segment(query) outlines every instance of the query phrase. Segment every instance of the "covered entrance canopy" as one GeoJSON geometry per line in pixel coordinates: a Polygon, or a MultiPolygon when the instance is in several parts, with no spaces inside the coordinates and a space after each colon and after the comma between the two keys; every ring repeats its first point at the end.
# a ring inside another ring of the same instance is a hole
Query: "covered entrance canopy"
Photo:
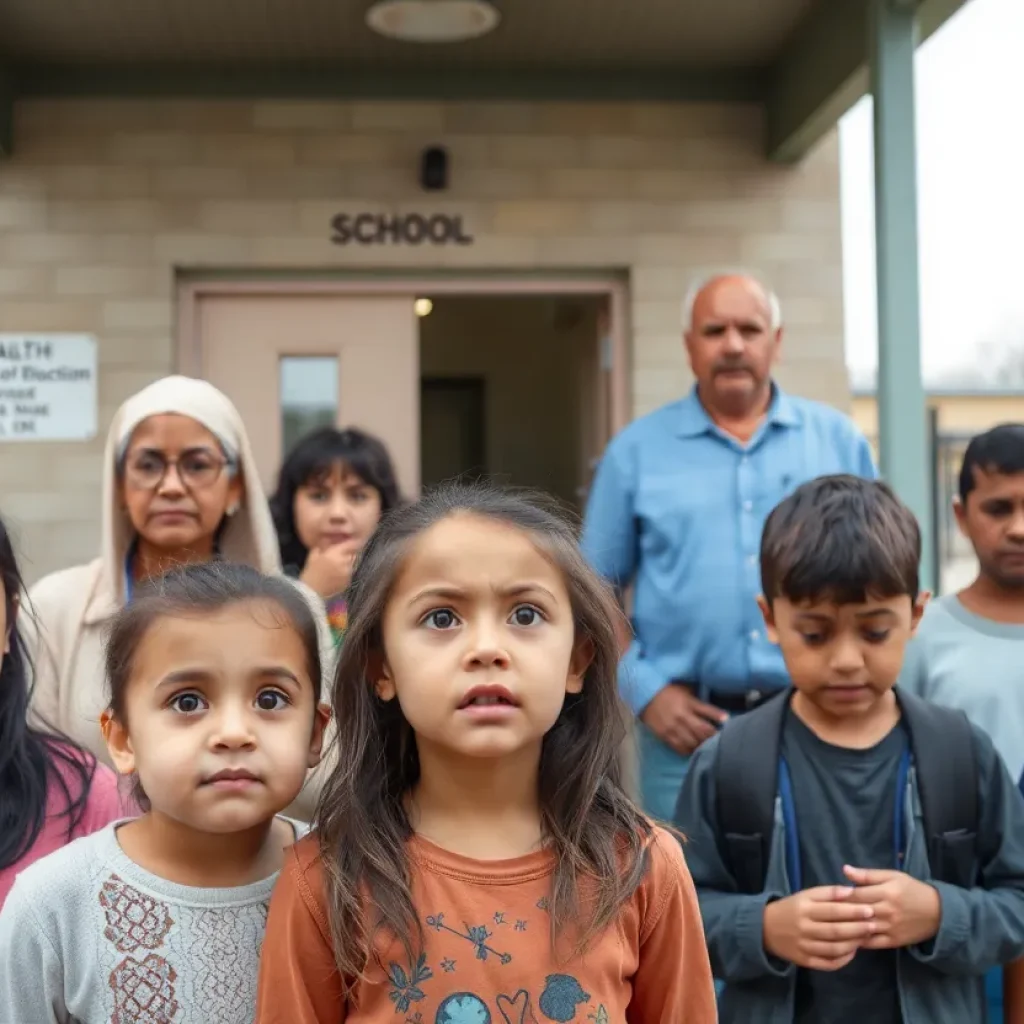
{"type": "MultiPolygon", "coordinates": [[[[75,0],[6,0],[0,8],[0,156],[17,148],[17,107],[19,98],[151,96],[485,100],[732,101],[763,105],[765,160],[796,163],[869,88],[875,96],[879,324],[880,434],[883,471],[914,509],[927,531],[931,522],[924,394],[921,386],[918,329],[913,71],[913,51],[967,0],[515,0],[492,0],[501,18],[495,31],[470,41],[425,45],[385,39],[366,25],[367,0],[75,0]]],[[[925,580],[934,580],[930,554],[925,556],[925,580]]]]}

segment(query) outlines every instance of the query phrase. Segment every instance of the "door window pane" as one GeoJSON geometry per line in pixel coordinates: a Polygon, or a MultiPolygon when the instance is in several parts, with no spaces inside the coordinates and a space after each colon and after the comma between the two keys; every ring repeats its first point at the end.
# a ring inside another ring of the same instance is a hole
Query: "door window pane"
{"type": "Polygon", "coordinates": [[[337,357],[323,357],[285,356],[280,359],[280,385],[282,428],[282,451],[286,455],[298,440],[313,429],[336,425],[338,418],[339,369],[337,357]]]}

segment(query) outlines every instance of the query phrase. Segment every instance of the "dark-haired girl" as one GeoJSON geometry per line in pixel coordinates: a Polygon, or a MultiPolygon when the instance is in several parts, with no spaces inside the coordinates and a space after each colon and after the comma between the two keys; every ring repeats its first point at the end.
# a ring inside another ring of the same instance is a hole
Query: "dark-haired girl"
{"type": "Polygon", "coordinates": [[[23,586],[10,538],[4,524],[0,520],[0,635],[4,639],[0,667],[0,907],[4,902],[17,874],[35,861],[75,839],[104,827],[123,813],[115,774],[71,741],[30,726],[27,720],[30,666],[18,624],[23,586]]]}
{"type": "Polygon", "coordinates": [[[36,862],[18,876],[0,915],[0,1020],[36,1024],[114,1021],[251,1024],[254,1013],[258,963],[269,898],[287,849],[306,828],[280,815],[294,800],[319,756],[327,712],[318,702],[321,670],[318,617],[292,582],[234,563],[206,562],[146,580],[113,620],[105,654],[110,703],[100,722],[117,771],[134,778],[141,815],[130,821],[119,821],[36,862]]]}
{"type": "Polygon", "coordinates": [[[339,644],[347,622],[345,593],[351,577],[354,562],[383,515],[399,503],[399,491],[389,452],[380,440],[357,429],[322,428],[305,435],[291,450],[281,468],[277,488],[270,502],[286,572],[298,577],[325,600],[334,641],[339,644]]]}
{"type": "Polygon", "coordinates": [[[260,970],[257,1024],[421,1021],[433,1024],[534,1024],[539,1021],[710,1024],[716,1020],[714,988],[694,889],[677,836],[653,825],[632,803],[623,789],[620,753],[624,720],[617,693],[616,604],[580,556],[571,527],[536,502],[486,487],[448,487],[387,515],[363,551],[349,589],[349,622],[335,677],[333,698],[338,727],[337,759],[321,790],[316,831],[290,851],[271,904],[260,970]]]}

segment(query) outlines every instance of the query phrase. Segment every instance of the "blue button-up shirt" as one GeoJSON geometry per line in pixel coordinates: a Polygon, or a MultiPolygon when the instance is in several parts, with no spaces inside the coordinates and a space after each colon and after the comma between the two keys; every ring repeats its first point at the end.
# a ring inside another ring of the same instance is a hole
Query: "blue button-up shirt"
{"type": "Polygon", "coordinates": [[[632,622],[635,637],[620,665],[620,691],[637,715],[663,687],[675,680],[696,684],[702,692],[781,688],[789,681],[779,649],[767,639],[756,599],[760,591],[759,547],[764,522],[771,509],[803,482],[824,474],[847,473],[874,478],[876,471],[869,444],[847,416],[828,406],[775,391],[765,422],[746,445],[716,427],[694,392],[632,423],[611,441],[601,461],[590,491],[581,545],[596,570],[622,590],[634,583],[632,622]]]}

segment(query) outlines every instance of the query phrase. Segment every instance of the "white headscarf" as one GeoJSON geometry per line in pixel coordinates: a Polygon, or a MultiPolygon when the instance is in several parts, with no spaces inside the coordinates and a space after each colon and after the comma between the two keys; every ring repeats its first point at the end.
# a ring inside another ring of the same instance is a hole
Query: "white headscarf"
{"type": "Polygon", "coordinates": [[[281,572],[278,541],[249,440],[237,410],[226,396],[207,381],[180,376],[168,376],[153,383],[126,400],[114,416],[108,435],[104,456],[103,485],[104,502],[101,551],[106,582],[118,605],[124,603],[124,571],[126,554],[135,534],[119,495],[118,464],[136,428],[148,417],[164,414],[179,414],[193,419],[215,435],[242,476],[244,496],[240,509],[226,523],[220,534],[219,543],[221,555],[227,560],[247,564],[268,574],[281,572]]]}

